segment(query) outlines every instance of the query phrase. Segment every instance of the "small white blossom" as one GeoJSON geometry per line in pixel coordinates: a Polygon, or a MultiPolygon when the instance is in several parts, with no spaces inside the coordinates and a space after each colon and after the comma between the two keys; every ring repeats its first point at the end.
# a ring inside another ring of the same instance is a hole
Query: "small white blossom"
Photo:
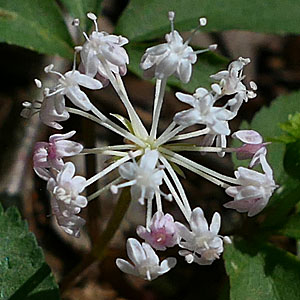
{"type": "Polygon", "coordinates": [[[176,93],[176,97],[181,101],[188,104],[194,108],[177,113],[174,117],[174,120],[177,124],[185,126],[190,126],[196,124],[202,124],[207,126],[210,130],[210,134],[214,134],[229,135],[230,131],[227,121],[232,119],[235,115],[224,107],[218,107],[212,106],[215,104],[216,98],[209,92],[204,88],[198,88],[193,95],[191,95],[180,93],[176,93]]]}
{"type": "MultiPolygon", "coordinates": [[[[165,35],[166,43],[148,48],[143,56],[141,60],[140,67],[145,71],[144,74],[146,78],[151,78],[154,76],[159,79],[166,78],[174,74],[178,78],[184,83],[189,82],[192,72],[192,64],[196,63],[197,59],[197,54],[210,50],[214,50],[217,45],[211,45],[209,49],[202,50],[195,53],[192,48],[188,44],[191,38],[185,42],[177,31],[173,29],[173,20],[175,15],[172,11],[173,15],[169,13],[169,18],[171,22],[172,29],[171,33],[165,35]]],[[[204,18],[200,18],[200,26],[205,26],[204,18]]]]}
{"type": "Polygon", "coordinates": [[[47,187],[48,191],[51,193],[52,199],[51,201],[52,205],[52,212],[56,215],[59,225],[61,225],[65,232],[71,235],[78,237],[79,235],[79,229],[84,223],[80,217],[76,216],[81,210],[83,208],[87,206],[87,200],[85,196],[79,195],[85,188],[86,180],[83,176],[74,176],[75,172],[75,167],[72,162],[68,162],[57,175],[55,179],[52,177],[48,180],[47,187]]]}
{"type": "MultiPolygon", "coordinates": [[[[180,247],[186,249],[179,251],[179,255],[185,256],[186,261],[189,263],[195,262],[201,265],[208,265],[212,264],[214,260],[219,258],[223,250],[223,237],[218,234],[221,224],[221,219],[220,214],[216,212],[213,216],[212,221],[210,227],[209,227],[202,210],[199,206],[192,211],[190,222],[191,231],[184,225],[178,222],[176,224],[179,234],[182,239],[179,244],[180,247]]],[[[224,239],[226,242],[230,242],[230,238],[226,237],[224,239]]]]}
{"type": "Polygon", "coordinates": [[[53,168],[57,170],[61,170],[64,165],[62,158],[71,156],[79,154],[82,151],[83,147],[82,145],[76,142],[65,140],[72,137],[77,131],[72,131],[65,134],[59,134],[51,135],[49,139],[49,143],[45,142],[37,142],[35,146],[34,153],[33,157],[34,169],[38,176],[45,180],[49,180],[49,174],[45,178],[45,172],[47,175],[47,168],[53,168]]]}
{"type": "Polygon", "coordinates": [[[153,216],[148,230],[142,226],[137,226],[137,234],[142,238],[155,249],[158,250],[164,251],[167,247],[171,247],[175,246],[178,242],[179,237],[177,231],[174,221],[173,217],[169,214],[164,214],[158,210],[153,216]]]}
{"type": "Polygon", "coordinates": [[[119,258],[116,260],[116,264],[120,270],[126,273],[143,278],[144,279],[150,281],[167,272],[176,265],[176,259],[172,257],[168,258],[164,260],[159,265],[159,259],[155,252],[148,243],[144,243],[140,244],[136,239],[131,238],[127,240],[126,248],[128,256],[133,263],[133,265],[125,260],[119,258]]]}
{"type": "Polygon", "coordinates": [[[250,161],[249,167],[251,168],[256,165],[259,164],[260,160],[260,155],[264,155],[264,157],[267,153],[266,145],[269,143],[263,143],[263,139],[261,135],[257,132],[253,130],[240,130],[231,135],[234,139],[235,138],[239,139],[241,142],[245,143],[242,146],[236,149],[235,150],[237,154],[237,159],[242,160],[252,158],[251,163],[250,161]]]}
{"type": "Polygon", "coordinates": [[[129,181],[119,185],[112,185],[110,190],[114,193],[117,193],[120,187],[131,186],[131,195],[133,200],[137,200],[142,204],[144,204],[144,199],[151,199],[154,197],[155,191],[162,193],[159,189],[159,185],[162,185],[162,180],[164,176],[164,171],[156,167],[158,160],[159,154],[157,150],[148,150],[142,157],[140,161],[139,165],[134,161],[125,163],[119,167],[119,172],[121,177],[129,181]]]}
{"type": "Polygon", "coordinates": [[[85,36],[87,40],[83,46],[81,53],[81,58],[84,69],[85,74],[93,78],[97,73],[101,76],[101,81],[106,82],[108,77],[107,72],[101,61],[100,57],[106,60],[107,63],[110,70],[115,73],[118,73],[122,76],[126,74],[127,70],[126,64],[129,64],[129,59],[125,49],[124,50],[123,46],[128,43],[128,39],[121,36],[111,35],[103,31],[99,33],[97,24],[96,19],[93,18],[95,29],[89,37],[85,36]]]}
{"type": "Polygon", "coordinates": [[[50,65],[45,68],[45,72],[50,73],[56,74],[60,76],[58,83],[54,89],[48,96],[56,96],[56,108],[59,113],[61,111],[57,108],[60,104],[62,110],[64,107],[64,96],[68,97],[74,105],[86,111],[91,110],[91,105],[90,101],[87,96],[84,92],[80,90],[80,86],[95,90],[97,89],[101,89],[103,85],[99,81],[79,72],[75,70],[69,71],[63,75],[55,71],[52,71],[54,65],[50,65]]]}
{"type": "MultiPolygon", "coordinates": [[[[237,93],[234,99],[229,103],[232,111],[237,112],[243,102],[243,101],[247,102],[249,98],[256,98],[256,93],[251,90],[247,90],[246,86],[241,82],[245,77],[243,74],[243,69],[246,65],[250,63],[250,58],[244,58],[240,57],[238,60],[231,62],[228,67],[228,70],[221,71],[215,74],[210,76],[213,79],[218,81],[222,91],[222,95],[232,95],[237,93]]],[[[258,89],[254,82],[250,82],[250,87],[254,90],[258,89]]]]}
{"type": "Polygon", "coordinates": [[[259,158],[261,163],[264,174],[243,167],[239,167],[235,174],[240,184],[239,186],[232,186],[227,188],[226,192],[229,196],[234,197],[234,200],[226,203],[223,207],[235,209],[239,212],[248,212],[248,216],[251,217],[256,215],[263,210],[268,203],[269,199],[276,187],[276,185],[273,178],[273,174],[272,170],[268,164],[264,155],[261,154],[259,158]]]}

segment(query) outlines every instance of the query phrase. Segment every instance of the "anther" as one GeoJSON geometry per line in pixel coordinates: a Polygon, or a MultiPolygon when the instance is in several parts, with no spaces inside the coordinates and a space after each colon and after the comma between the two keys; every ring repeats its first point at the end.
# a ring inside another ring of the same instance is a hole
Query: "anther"
{"type": "Polygon", "coordinates": [[[203,17],[199,19],[199,22],[200,26],[206,26],[207,22],[207,19],[204,17],[203,17]]]}
{"type": "Polygon", "coordinates": [[[78,18],[74,18],[76,19],[73,19],[72,24],[72,26],[78,27],[80,24],[80,20],[78,18]]]}
{"type": "Polygon", "coordinates": [[[42,87],[42,82],[38,79],[34,79],[34,81],[37,87],[40,88],[42,87]]]}

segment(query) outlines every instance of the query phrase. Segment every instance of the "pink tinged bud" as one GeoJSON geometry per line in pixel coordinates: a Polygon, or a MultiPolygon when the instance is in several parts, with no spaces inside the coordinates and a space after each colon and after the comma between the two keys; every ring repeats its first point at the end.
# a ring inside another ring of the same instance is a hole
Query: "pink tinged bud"
{"type": "Polygon", "coordinates": [[[76,142],[65,140],[72,137],[77,131],[72,131],[65,134],[56,134],[49,137],[49,143],[45,142],[40,142],[36,143],[33,157],[34,169],[38,176],[46,180],[50,178],[44,175],[50,173],[45,169],[49,168],[53,168],[57,170],[61,170],[64,166],[63,157],[68,157],[73,156],[78,154],[82,151],[83,147],[82,145],[76,142]],[[40,169],[44,169],[44,171],[40,169]]]}
{"type": "Polygon", "coordinates": [[[175,246],[178,242],[178,236],[177,229],[173,217],[169,214],[164,215],[163,213],[158,211],[154,215],[151,221],[150,227],[148,230],[142,226],[137,226],[137,234],[142,238],[155,249],[158,250],[164,251],[167,247],[171,247],[175,246]]]}
{"type": "Polygon", "coordinates": [[[261,154],[262,155],[266,155],[267,151],[265,146],[270,143],[263,143],[263,139],[261,135],[257,132],[253,130],[241,130],[236,132],[231,136],[238,139],[245,144],[242,145],[242,146],[234,150],[236,151],[238,160],[242,160],[252,158],[252,161],[251,161],[249,166],[252,167],[260,162],[259,158],[261,154]]]}

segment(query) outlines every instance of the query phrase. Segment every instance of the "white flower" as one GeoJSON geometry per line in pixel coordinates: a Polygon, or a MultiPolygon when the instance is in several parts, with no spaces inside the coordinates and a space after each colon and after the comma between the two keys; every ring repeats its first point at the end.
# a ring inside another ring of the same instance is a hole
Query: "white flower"
{"type": "MultiPolygon", "coordinates": [[[[179,246],[186,249],[179,252],[180,255],[185,256],[186,261],[189,263],[195,262],[201,265],[207,265],[211,264],[214,260],[219,258],[221,253],[223,252],[223,241],[222,237],[218,235],[219,230],[221,225],[221,219],[220,214],[216,212],[213,216],[211,224],[209,228],[201,208],[197,207],[192,212],[190,222],[190,226],[192,231],[189,231],[187,227],[177,221],[176,224],[180,237],[185,241],[180,241],[179,246]]],[[[224,241],[229,243],[230,241],[229,237],[224,237],[224,241]]]]}
{"type": "Polygon", "coordinates": [[[83,208],[87,206],[87,200],[85,196],[79,195],[85,188],[86,180],[83,176],[77,176],[73,177],[75,173],[75,168],[73,163],[69,162],[64,165],[61,171],[57,174],[56,179],[51,177],[48,181],[47,188],[51,194],[52,198],[52,212],[56,215],[58,222],[63,228],[67,233],[75,236],[79,236],[79,232],[80,231],[76,230],[84,224],[80,217],[76,216],[81,210],[83,208]]]}
{"type": "Polygon", "coordinates": [[[213,106],[216,100],[214,96],[204,88],[198,88],[193,95],[191,95],[180,93],[176,93],[176,97],[181,101],[188,104],[194,108],[177,113],[174,117],[174,120],[177,124],[185,126],[190,126],[196,124],[202,124],[207,126],[210,130],[210,134],[215,134],[230,135],[230,130],[227,121],[232,119],[235,115],[224,107],[215,107],[213,106]]]}
{"type": "Polygon", "coordinates": [[[178,238],[179,238],[173,217],[169,214],[165,214],[165,216],[162,212],[158,211],[153,215],[150,225],[149,230],[142,226],[137,226],[137,234],[142,238],[155,249],[158,250],[164,251],[167,247],[171,247],[175,246],[178,242],[178,238]]]}
{"type": "Polygon", "coordinates": [[[96,16],[89,14],[88,16],[93,20],[95,25],[95,29],[89,37],[85,36],[87,40],[83,46],[81,53],[81,58],[83,66],[84,66],[85,74],[93,78],[98,72],[104,79],[108,77],[107,73],[99,57],[100,56],[105,59],[111,72],[118,73],[122,76],[126,74],[127,69],[126,64],[129,64],[129,59],[125,49],[121,47],[128,43],[128,39],[121,36],[111,35],[105,32],[98,32],[98,28],[96,20],[96,16]]]}
{"type": "Polygon", "coordinates": [[[119,172],[122,178],[129,180],[129,181],[119,185],[112,185],[110,190],[114,193],[118,193],[118,188],[127,186],[131,186],[131,195],[134,200],[138,200],[142,204],[144,204],[144,199],[152,199],[156,190],[162,193],[159,189],[159,185],[162,185],[162,180],[164,176],[164,171],[156,167],[158,160],[159,154],[157,150],[148,150],[142,157],[140,161],[139,165],[134,161],[125,163],[119,167],[119,172]]]}
{"type": "Polygon", "coordinates": [[[130,263],[123,259],[118,258],[116,261],[116,264],[120,270],[126,273],[143,278],[144,279],[150,281],[167,272],[176,265],[176,259],[172,257],[168,258],[164,260],[159,265],[159,259],[155,252],[148,243],[144,243],[140,244],[136,239],[131,238],[127,240],[126,248],[128,256],[134,265],[130,263]]]}
{"type": "Polygon", "coordinates": [[[235,175],[238,180],[240,184],[239,186],[232,186],[227,188],[226,192],[229,196],[234,197],[234,200],[226,203],[223,207],[235,209],[239,212],[248,212],[248,216],[251,217],[261,212],[268,203],[269,199],[276,187],[276,185],[273,179],[273,174],[272,170],[268,164],[264,155],[261,154],[259,158],[263,170],[265,174],[260,173],[256,171],[241,167],[235,172],[235,175]]]}
{"type": "Polygon", "coordinates": [[[82,151],[83,147],[82,145],[76,142],[70,141],[65,140],[71,138],[77,131],[72,131],[65,134],[56,134],[49,137],[49,143],[45,142],[40,142],[36,143],[33,157],[34,169],[38,176],[39,176],[43,179],[48,180],[50,176],[44,177],[47,168],[53,168],[57,170],[61,170],[64,165],[62,158],[71,156],[79,154],[82,151]]]}
{"type": "MultiPolygon", "coordinates": [[[[174,74],[177,77],[184,83],[189,82],[192,72],[192,64],[196,63],[197,59],[197,54],[208,50],[212,50],[216,48],[216,45],[211,45],[209,49],[202,50],[194,53],[193,48],[187,45],[191,39],[190,37],[185,43],[179,33],[175,30],[173,30],[173,22],[175,14],[173,12],[169,12],[169,18],[171,22],[172,29],[171,33],[165,35],[166,43],[151,47],[147,49],[141,60],[140,67],[145,71],[144,73],[145,77],[150,78],[154,76],[159,79],[166,78],[174,74]]],[[[206,22],[203,22],[204,18],[200,18],[200,26],[205,26],[206,22]]]]}
{"type": "Polygon", "coordinates": [[[79,85],[87,88],[95,90],[97,89],[101,89],[103,85],[99,81],[79,72],[74,69],[67,72],[63,75],[56,71],[52,71],[54,65],[50,65],[45,68],[45,73],[52,73],[60,76],[58,83],[53,92],[47,95],[50,96],[56,96],[56,110],[59,111],[58,106],[62,109],[64,108],[64,94],[68,97],[74,105],[86,111],[91,110],[91,105],[90,101],[85,93],[81,91],[79,85]]]}
{"type": "MultiPolygon", "coordinates": [[[[256,93],[251,90],[247,90],[246,86],[241,81],[246,77],[241,73],[243,73],[243,69],[246,65],[250,63],[250,58],[244,58],[240,57],[238,60],[231,62],[228,67],[228,70],[221,71],[215,74],[210,76],[212,78],[216,80],[220,81],[219,84],[221,88],[222,95],[231,95],[237,93],[236,97],[233,99],[236,101],[232,101],[230,106],[232,111],[237,112],[243,102],[243,101],[247,102],[249,98],[256,98],[256,93]]],[[[258,89],[257,88],[256,84],[251,80],[250,87],[254,90],[258,89]]]]}
{"type": "Polygon", "coordinates": [[[251,163],[250,161],[249,167],[251,168],[256,165],[259,164],[260,160],[260,155],[264,155],[264,157],[267,153],[266,145],[269,143],[263,143],[263,139],[261,135],[257,132],[253,130],[240,130],[231,135],[234,139],[235,138],[239,139],[241,142],[245,143],[240,147],[234,150],[237,154],[237,158],[241,160],[252,158],[251,163]]]}

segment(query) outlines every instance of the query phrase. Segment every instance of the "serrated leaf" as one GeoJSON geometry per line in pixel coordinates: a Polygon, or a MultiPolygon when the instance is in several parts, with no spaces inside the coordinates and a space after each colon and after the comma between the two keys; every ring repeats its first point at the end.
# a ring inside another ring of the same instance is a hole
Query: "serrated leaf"
{"type": "Polygon", "coordinates": [[[283,300],[287,299],[292,300],[296,300],[300,299],[300,261],[294,255],[270,245],[252,242],[252,244],[242,240],[236,241],[231,245],[227,245],[224,255],[226,271],[230,278],[230,287],[231,285],[230,296],[230,300],[283,300]]]}
{"type": "Polygon", "coordinates": [[[17,209],[13,207],[9,208],[4,212],[0,204],[0,300],[37,299],[57,300],[60,299],[58,287],[54,279],[50,269],[46,263],[41,249],[38,245],[34,236],[28,229],[27,223],[21,219],[20,215],[17,209]]]}
{"type": "Polygon", "coordinates": [[[68,58],[72,58],[73,56],[72,41],[59,9],[55,1],[51,0],[16,0],[10,1],[4,0],[0,0],[0,42],[6,42],[6,43],[24,47],[44,54],[57,55],[68,58]]]}
{"type": "Polygon", "coordinates": [[[279,232],[282,234],[295,239],[300,239],[300,213],[298,213],[290,217],[288,221],[279,232]]]}
{"type": "Polygon", "coordinates": [[[131,122],[126,118],[118,114],[112,114],[111,112],[110,116],[111,115],[117,119],[127,128],[130,133],[134,134],[134,133],[131,122]]]}
{"type": "Polygon", "coordinates": [[[93,24],[91,20],[87,18],[86,13],[91,12],[98,16],[101,10],[101,8],[102,0],[61,0],[62,3],[66,8],[69,13],[73,18],[77,18],[80,20],[80,24],[81,28],[85,31],[89,31],[93,24]]]}
{"type": "Polygon", "coordinates": [[[208,18],[208,23],[206,27],[201,30],[206,31],[220,31],[236,29],[278,34],[291,33],[299,33],[300,29],[297,21],[300,13],[300,2],[297,0],[275,0],[271,1],[251,0],[233,0],[229,1],[219,0],[189,0],[181,1],[155,0],[131,0],[118,22],[116,29],[117,32],[132,40],[138,41],[147,40],[163,36],[166,32],[170,31],[170,23],[167,16],[168,12],[172,10],[176,12],[175,24],[175,28],[179,30],[190,30],[197,26],[200,17],[204,16],[208,18]]]}
{"type": "MultiPolygon", "coordinates": [[[[227,68],[226,66],[228,62],[225,58],[215,54],[216,53],[209,52],[198,56],[197,63],[193,65],[193,71],[191,79],[189,83],[184,84],[173,76],[168,79],[168,85],[192,93],[199,87],[204,87],[209,88],[213,81],[209,76],[223,69],[227,68]]],[[[147,44],[131,43],[125,48],[128,52],[130,59],[130,63],[128,69],[135,74],[143,78],[143,72],[139,66],[141,59],[145,51],[151,45],[147,44]]]]}

